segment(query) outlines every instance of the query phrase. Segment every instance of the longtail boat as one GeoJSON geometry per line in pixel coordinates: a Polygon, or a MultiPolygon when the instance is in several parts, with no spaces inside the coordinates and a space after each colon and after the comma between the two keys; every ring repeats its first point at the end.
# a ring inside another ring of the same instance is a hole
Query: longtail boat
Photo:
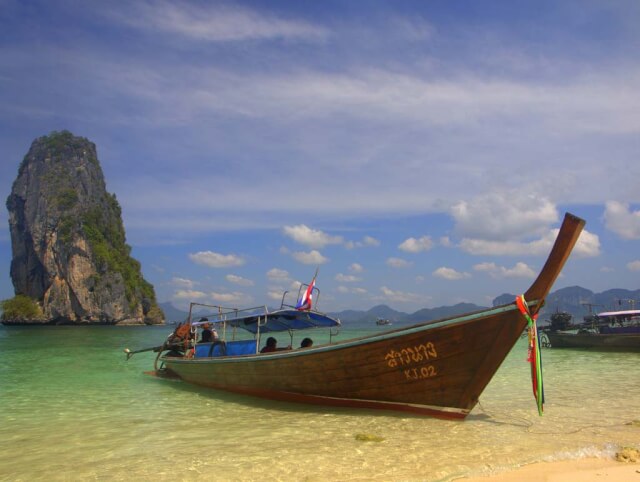
{"type": "MultiPolygon", "coordinates": [[[[512,303],[466,314],[417,324],[346,341],[335,341],[311,347],[260,353],[261,340],[267,333],[282,331],[292,333],[302,329],[324,327],[332,330],[340,326],[339,321],[315,310],[302,310],[283,304],[279,310],[246,313],[239,310],[220,310],[215,320],[193,321],[191,310],[188,321],[175,330],[164,345],[157,348],[154,375],[178,378],[188,383],[225,391],[277,400],[323,405],[392,410],[447,419],[464,419],[478,402],[479,397],[527,326],[531,326],[572,250],[584,226],[584,220],[567,213],[553,247],[543,268],[530,288],[512,303]],[[195,343],[195,330],[211,322],[223,336],[210,343],[195,343]],[[254,335],[250,340],[230,340],[240,328],[254,335]]],[[[540,367],[533,369],[534,391],[538,399],[543,398],[540,367]]],[[[540,351],[535,329],[529,336],[534,341],[529,350],[540,351]]],[[[312,282],[306,294],[314,292],[312,282]]]]}
{"type": "Polygon", "coordinates": [[[569,324],[558,331],[553,326],[541,333],[541,344],[553,348],[573,348],[599,350],[628,351],[640,351],[640,310],[627,310],[609,311],[587,316],[583,323],[573,325],[569,324]]]}

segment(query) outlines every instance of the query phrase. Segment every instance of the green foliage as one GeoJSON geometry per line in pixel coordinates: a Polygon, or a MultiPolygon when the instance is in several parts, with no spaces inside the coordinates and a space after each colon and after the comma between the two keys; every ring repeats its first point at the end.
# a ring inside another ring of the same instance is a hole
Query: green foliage
{"type": "Polygon", "coordinates": [[[161,324],[165,317],[163,312],[157,305],[153,305],[149,311],[146,316],[147,323],[154,324],[161,324]]]}
{"type": "Polygon", "coordinates": [[[58,237],[65,245],[69,245],[72,240],[73,230],[75,223],[74,218],[70,216],[62,216],[59,222],[58,229],[58,237]]]}
{"type": "Polygon", "coordinates": [[[115,195],[107,195],[106,203],[107,209],[94,208],[86,213],[83,220],[83,230],[92,249],[94,260],[100,270],[120,273],[124,280],[126,296],[132,308],[144,297],[155,302],[155,293],[152,285],[142,278],[140,263],[130,256],[131,248],[125,241],[125,234],[121,219],[121,209],[115,195]]]}
{"type": "Polygon", "coordinates": [[[8,321],[30,319],[37,319],[42,318],[43,315],[40,307],[36,301],[24,295],[17,295],[13,298],[1,301],[0,305],[3,311],[1,319],[4,321],[8,321]]]}
{"type": "Polygon", "coordinates": [[[70,147],[72,148],[76,148],[80,147],[81,138],[75,137],[72,133],[67,130],[61,131],[54,131],[44,138],[46,143],[47,148],[51,150],[52,154],[56,154],[70,147]]]}
{"type": "Polygon", "coordinates": [[[71,188],[61,188],[56,197],[56,201],[60,209],[65,211],[70,209],[75,206],[78,201],[78,195],[75,189],[71,188]]]}

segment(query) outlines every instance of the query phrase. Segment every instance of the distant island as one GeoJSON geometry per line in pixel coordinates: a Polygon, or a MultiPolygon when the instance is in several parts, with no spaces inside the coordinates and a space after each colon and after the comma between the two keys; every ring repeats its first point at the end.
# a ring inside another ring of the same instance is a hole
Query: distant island
{"type": "Polygon", "coordinates": [[[154,287],[142,277],[140,263],[130,256],[131,248],[127,245],[120,207],[115,195],[107,192],[104,177],[94,144],[85,138],[75,136],[66,130],[35,139],[22,162],[6,203],[8,211],[12,246],[11,276],[16,296],[2,302],[2,323],[8,324],[162,324],[165,318],[157,303],[154,287]]]}

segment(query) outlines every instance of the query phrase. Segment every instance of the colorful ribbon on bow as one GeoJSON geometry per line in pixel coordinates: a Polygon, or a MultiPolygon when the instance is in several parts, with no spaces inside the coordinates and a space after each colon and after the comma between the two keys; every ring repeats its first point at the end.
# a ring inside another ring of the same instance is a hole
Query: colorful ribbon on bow
{"type": "Polygon", "coordinates": [[[531,364],[531,372],[533,393],[537,403],[538,411],[541,417],[543,413],[544,395],[544,389],[542,373],[542,363],[540,349],[540,344],[536,322],[537,318],[537,313],[532,316],[523,294],[516,297],[516,304],[518,308],[527,321],[528,325],[528,357],[527,361],[531,364]]]}

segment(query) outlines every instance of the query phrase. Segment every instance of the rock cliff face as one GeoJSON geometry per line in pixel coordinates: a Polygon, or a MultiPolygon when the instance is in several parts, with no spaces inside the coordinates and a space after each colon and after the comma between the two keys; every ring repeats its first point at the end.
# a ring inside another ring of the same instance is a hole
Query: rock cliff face
{"type": "Polygon", "coordinates": [[[153,287],[142,277],[139,263],[130,256],[130,247],[126,244],[120,206],[115,196],[106,191],[104,176],[97,157],[95,145],[88,140],[63,131],[36,139],[22,162],[7,203],[12,244],[11,276],[16,294],[29,296],[40,303],[44,317],[39,323],[154,324],[163,322],[162,312],[157,306],[153,287]]]}

